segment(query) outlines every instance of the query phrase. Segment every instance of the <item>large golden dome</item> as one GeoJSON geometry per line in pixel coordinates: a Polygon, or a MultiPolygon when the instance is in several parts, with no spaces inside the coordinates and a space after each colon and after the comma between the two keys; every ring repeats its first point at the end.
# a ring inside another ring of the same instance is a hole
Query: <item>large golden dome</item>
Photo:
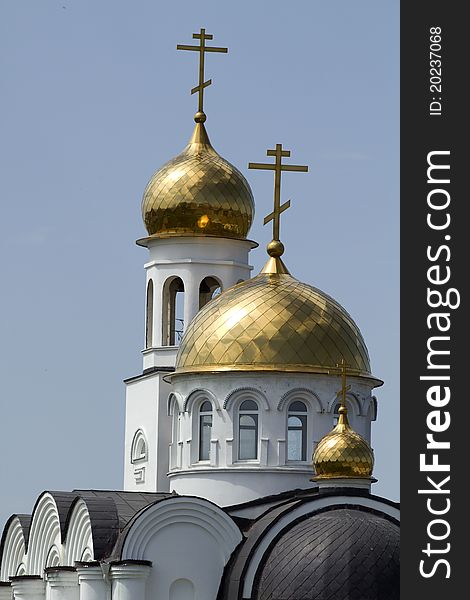
{"type": "Polygon", "coordinates": [[[372,474],[374,463],[373,451],[365,439],[353,430],[348,423],[346,406],[341,406],[339,410],[339,420],[334,429],[320,440],[313,454],[313,464],[315,472],[314,480],[337,478],[370,478],[372,474]]]}
{"type": "Polygon", "coordinates": [[[254,216],[254,202],[250,186],[241,172],[223,158],[213,149],[203,123],[199,121],[189,142],[183,152],[168,162],[153,175],[145,190],[142,203],[142,212],[144,223],[150,236],[182,235],[208,235],[221,237],[246,238],[254,216]]]}
{"type": "Polygon", "coordinates": [[[189,325],[182,339],[176,362],[176,373],[188,372],[248,370],[328,373],[332,367],[335,375],[338,371],[334,367],[344,359],[348,365],[348,374],[371,378],[368,352],[360,331],[348,313],[332,298],[323,292],[292,277],[279,258],[271,258],[261,273],[255,277],[232,287],[210,302],[198,313],[189,325]]]}

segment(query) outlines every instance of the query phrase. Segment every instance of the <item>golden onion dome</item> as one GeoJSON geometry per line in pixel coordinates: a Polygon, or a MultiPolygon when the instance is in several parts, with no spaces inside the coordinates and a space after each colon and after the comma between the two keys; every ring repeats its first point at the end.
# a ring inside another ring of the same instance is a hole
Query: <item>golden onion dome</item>
{"type": "Polygon", "coordinates": [[[339,408],[339,419],[335,428],[320,440],[313,454],[313,464],[315,472],[314,481],[318,480],[336,478],[371,478],[374,464],[374,458],[373,451],[365,439],[352,429],[347,418],[347,410],[344,405],[339,408]]]}
{"type": "Polygon", "coordinates": [[[206,116],[202,113],[197,113],[194,132],[188,144],[182,152],[159,169],[151,178],[144,192],[142,204],[142,215],[149,236],[190,235],[204,235],[235,238],[246,238],[254,216],[254,202],[252,192],[247,181],[240,171],[217,153],[212,146],[203,123],[206,116]]]}
{"type": "Polygon", "coordinates": [[[343,359],[348,362],[348,374],[371,378],[368,352],[361,334],[351,317],[340,304],[323,292],[292,277],[279,256],[281,248],[270,249],[271,256],[260,275],[231,287],[202,308],[189,325],[182,339],[176,361],[176,373],[209,371],[213,372],[240,370],[329,373],[331,368],[343,359]]]}

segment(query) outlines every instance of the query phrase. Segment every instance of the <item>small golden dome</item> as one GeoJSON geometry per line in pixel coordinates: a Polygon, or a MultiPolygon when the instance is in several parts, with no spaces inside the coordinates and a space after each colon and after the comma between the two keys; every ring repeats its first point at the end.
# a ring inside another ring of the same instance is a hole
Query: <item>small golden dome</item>
{"type": "Polygon", "coordinates": [[[154,174],[147,186],[143,196],[142,207],[143,219],[149,236],[186,235],[205,235],[235,238],[246,238],[254,216],[254,202],[252,192],[248,183],[240,171],[219,155],[212,147],[203,122],[205,119],[197,118],[193,135],[183,152],[168,162],[154,174]]]}
{"type": "Polygon", "coordinates": [[[365,439],[353,430],[349,424],[347,417],[347,407],[341,406],[339,410],[339,420],[334,429],[320,440],[313,454],[313,464],[315,472],[314,481],[318,480],[336,478],[371,478],[374,464],[374,458],[373,451],[365,439]]]}
{"type": "Polygon", "coordinates": [[[329,373],[332,365],[339,363],[343,358],[348,362],[348,374],[371,378],[368,352],[360,331],[348,313],[332,298],[321,291],[292,277],[279,257],[271,257],[260,274],[227,290],[203,307],[188,326],[181,343],[176,362],[176,373],[187,372],[244,370],[329,373]]]}

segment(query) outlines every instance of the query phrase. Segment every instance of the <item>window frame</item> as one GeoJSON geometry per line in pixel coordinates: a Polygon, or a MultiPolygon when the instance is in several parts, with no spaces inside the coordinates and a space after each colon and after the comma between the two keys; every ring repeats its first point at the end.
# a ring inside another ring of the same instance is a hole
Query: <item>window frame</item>
{"type": "Polygon", "coordinates": [[[214,408],[212,404],[209,399],[205,399],[200,402],[197,412],[198,417],[197,422],[198,439],[197,454],[197,462],[210,462],[212,431],[214,420],[213,416],[214,408]],[[203,428],[203,418],[210,416],[211,420],[209,429],[208,450],[207,458],[202,458],[202,444],[203,438],[202,434],[203,428]],[[210,410],[202,410],[205,404],[210,405],[210,410]]]}
{"type": "Polygon", "coordinates": [[[140,427],[135,433],[132,441],[131,448],[131,464],[139,464],[148,461],[148,455],[149,451],[147,439],[142,429],[140,427]],[[141,452],[137,456],[137,451],[140,444],[144,444],[145,451],[143,453],[141,452]]]}
{"type": "Polygon", "coordinates": [[[258,402],[251,398],[246,398],[241,401],[238,408],[236,421],[237,425],[237,462],[259,462],[260,456],[260,411],[258,402]],[[241,458],[241,429],[248,430],[254,430],[254,440],[255,456],[248,458],[241,458]],[[244,416],[250,416],[254,417],[254,426],[241,425],[241,418],[244,416]],[[243,404],[252,403],[256,406],[256,409],[243,409],[243,404]]]}
{"type": "Polygon", "coordinates": [[[288,404],[286,415],[286,462],[289,463],[305,463],[307,460],[307,446],[309,413],[308,406],[304,401],[294,399],[288,404]],[[301,431],[300,459],[295,459],[289,458],[289,431],[301,431]],[[290,426],[289,421],[290,417],[295,417],[299,418],[301,422],[301,426],[290,426]],[[292,407],[296,403],[302,404],[305,410],[293,410],[292,407]]]}

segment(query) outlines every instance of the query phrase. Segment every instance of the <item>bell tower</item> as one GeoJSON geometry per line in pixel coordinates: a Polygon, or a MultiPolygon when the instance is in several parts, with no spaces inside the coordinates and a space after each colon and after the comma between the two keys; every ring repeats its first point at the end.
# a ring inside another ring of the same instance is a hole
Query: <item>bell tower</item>
{"type": "Polygon", "coordinates": [[[136,242],[150,253],[146,264],[145,338],[142,374],[126,380],[126,419],[124,473],[124,490],[168,491],[169,446],[172,442],[172,425],[168,410],[168,398],[172,388],[165,378],[174,370],[180,340],[185,329],[201,308],[222,291],[250,277],[251,267],[248,262],[249,251],[258,245],[246,238],[254,216],[254,202],[250,186],[240,171],[217,153],[211,144],[205,126],[206,116],[203,109],[203,92],[212,80],[204,81],[204,59],[207,52],[226,53],[227,49],[205,45],[213,37],[202,29],[192,37],[200,41],[198,46],[178,45],[177,49],[199,51],[199,83],[190,93],[198,93],[198,110],[194,117],[195,127],[189,142],[182,152],[155,172],[145,189],[142,202],[142,214],[148,236],[136,242]]]}

